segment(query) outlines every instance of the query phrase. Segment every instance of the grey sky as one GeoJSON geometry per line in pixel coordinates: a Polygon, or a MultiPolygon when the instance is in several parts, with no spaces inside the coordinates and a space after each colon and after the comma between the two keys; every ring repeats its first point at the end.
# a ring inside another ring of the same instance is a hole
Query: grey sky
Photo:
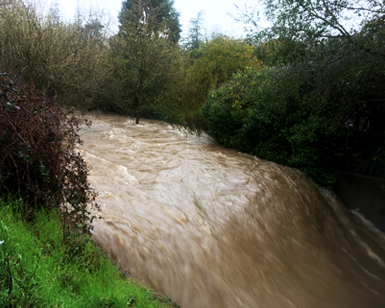
{"type": "MultiPolygon", "coordinates": [[[[184,0],[174,0],[174,7],[180,14],[180,22],[182,25],[183,31],[182,36],[186,35],[189,25],[189,20],[195,17],[200,10],[205,10],[204,17],[206,22],[205,26],[209,32],[213,29],[216,29],[225,34],[241,36],[243,27],[242,24],[236,23],[232,17],[228,16],[228,13],[236,15],[235,2],[238,6],[251,5],[255,5],[257,1],[249,0],[196,0],[192,1],[184,0]]],[[[92,7],[97,7],[110,14],[113,20],[114,27],[117,28],[117,16],[121,8],[122,0],[88,0],[84,1],[74,0],[56,0],[63,15],[72,17],[78,5],[86,8],[90,7],[90,3],[93,3],[92,7]]]]}

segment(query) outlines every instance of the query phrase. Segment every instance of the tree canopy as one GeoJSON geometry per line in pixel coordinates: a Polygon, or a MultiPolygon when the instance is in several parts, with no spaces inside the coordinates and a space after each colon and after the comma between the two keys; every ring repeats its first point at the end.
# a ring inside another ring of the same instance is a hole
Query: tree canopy
{"type": "Polygon", "coordinates": [[[261,19],[250,10],[241,12],[241,18],[250,26],[248,39],[255,47],[256,55],[265,63],[265,69],[260,73],[252,69],[234,77],[230,83],[210,94],[207,104],[203,106],[203,114],[209,125],[208,133],[224,145],[302,170],[320,185],[331,188],[335,182],[335,172],[347,159],[373,160],[383,148],[385,128],[383,120],[385,113],[385,56],[384,52],[385,36],[384,2],[360,0],[262,0],[266,18],[271,24],[263,29],[261,19]]]}
{"type": "Polygon", "coordinates": [[[202,31],[204,19],[203,17],[204,11],[199,11],[196,17],[191,19],[190,20],[190,25],[189,32],[188,36],[186,40],[186,46],[188,50],[198,49],[200,45],[203,40],[203,35],[202,31]]]}
{"type": "Polygon", "coordinates": [[[247,67],[253,67],[258,71],[261,67],[261,63],[253,54],[253,47],[247,44],[242,40],[234,40],[221,35],[214,40],[201,43],[199,49],[194,49],[187,55],[188,59],[181,63],[179,72],[174,75],[174,80],[173,85],[163,97],[164,105],[174,122],[183,122],[185,126],[193,131],[199,131],[204,130],[206,125],[200,110],[207,100],[210,91],[220,87],[231,79],[234,74],[245,69],[247,67]],[[191,53],[193,53],[194,57],[190,57],[191,53]],[[176,111],[174,110],[179,110],[179,115],[176,111]]]}
{"type": "Polygon", "coordinates": [[[253,54],[253,47],[244,43],[244,41],[231,39],[224,36],[221,36],[209,42],[202,44],[200,48],[200,55],[198,59],[196,59],[193,65],[189,70],[192,75],[199,81],[199,84],[207,86],[207,90],[217,88],[232,77],[234,73],[247,67],[260,67],[260,62],[253,54]]]}
{"type": "MultiPolygon", "coordinates": [[[[133,15],[129,13],[135,6],[141,6],[145,15],[150,14],[151,10],[157,9],[157,14],[161,20],[163,25],[165,23],[172,34],[171,37],[173,42],[176,43],[180,40],[181,26],[179,22],[179,14],[173,6],[175,1],[171,0],[126,0],[122,2],[122,7],[121,11],[119,15],[119,22],[123,25],[126,21],[130,21],[133,15]]],[[[157,28],[153,29],[157,31],[157,28]]]]}
{"type": "MultiPolygon", "coordinates": [[[[112,49],[111,54],[112,67],[114,67],[114,78],[117,89],[115,96],[115,100],[122,110],[126,113],[134,115],[136,119],[136,123],[139,123],[139,118],[149,111],[159,95],[167,84],[175,45],[173,42],[175,35],[170,29],[168,20],[163,17],[163,6],[151,7],[151,0],[129,1],[129,9],[125,9],[124,14],[125,18],[121,18],[121,24],[119,33],[111,42],[112,49]]],[[[123,8],[127,5],[123,3],[123,8]]]]}
{"type": "Polygon", "coordinates": [[[328,38],[341,38],[350,39],[353,34],[359,32],[368,21],[385,13],[385,3],[380,1],[372,0],[261,0],[260,3],[264,10],[264,15],[271,26],[267,27],[262,26],[261,18],[256,16],[251,12],[243,11],[240,16],[245,22],[264,30],[253,30],[255,37],[264,38],[276,38],[284,36],[300,41],[317,38],[317,39],[328,38]]]}
{"type": "Polygon", "coordinates": [[[384,1],[368,0],[259,0],[258,9],[253,10],[249,9],[238,10],[238,20],[242,20],[245,24],[248,32],[248,39],[258,46],[265,44],[265,52],[267,45],[270,53],[272,52],[278,61],[283,63],[305,61],[311,61],[319,55],[319,46],[327,41],[330,49],[337,50],[348,45],[354,49],[362,47],[357,40],[358,35],[371,20],[382,19],[385,12],[385,5],[384,1]],[[270,43],[275,40],[274,46],[270,43]]]}

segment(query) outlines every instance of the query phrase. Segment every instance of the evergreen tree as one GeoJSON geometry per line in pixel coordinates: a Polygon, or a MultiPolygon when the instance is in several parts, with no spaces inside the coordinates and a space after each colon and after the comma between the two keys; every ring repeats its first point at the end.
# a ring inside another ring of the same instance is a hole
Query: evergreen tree
{"type": "MultiPolygon", "coordinates": [[[[130,12],[135,4],[140,4],[142,3],[146,5],[142,5],[143,9],[145,15],[149,15],[150,11],[156,9],[160,19],[166,23],[167,27],[171,32],[172,34],[171,38],[174,43],[178,42],[180,38],[181,28],[179,21],[179,13],[173,8],[174,2],[173,0],[150,0],[144,2],[140,0],[125,0],[122,4],[122,8],[119,17],[119,23],[123,24],[131,19],[132,17],[129,12],[130,12]]],[[[155,28],[154,30],[159,30],[155,28]]]]}
{"type": "Polygon", "coordinates": [[[152,0],[134,0],[129,2],[129,9],[124,9],[120,16],[121,23],[120,30],[117,36],[111,40],[111,46],[113,51],[112,58],[116,63],[115,79],[118,94],[117,103],[125,112],[134,116],[137,124],[142,116],[149,112],[159,96],[168,84],[169,73],[175,49],[175,45],[173,42],[175,38],[175,34],[169,26],[168,20],[164,18],[162,6],[152,7],[151,4],[152,0]]]}
{"type": "Polygon", "coordinates": [[[190,20],[190,24],[189,33],[188,37],[187,37],[185,46],[190,50],[198,49],[201,42],[202,42],[203,38],[202,30],[203,26],[204,19],[203,18],[204,11],[199,11],[196,17],[190,20]]]}

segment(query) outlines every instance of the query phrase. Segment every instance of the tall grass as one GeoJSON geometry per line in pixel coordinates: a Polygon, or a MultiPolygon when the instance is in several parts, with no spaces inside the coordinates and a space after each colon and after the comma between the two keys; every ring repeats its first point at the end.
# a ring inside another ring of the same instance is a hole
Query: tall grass
{"type": "Polygon", "coordinates": [[[15,200],[3,197],[0,202],[0,307],[155,307],[170,307],[156,297],[153,292],[136,284],[119,271],[87,235],[73,232],[62,234],[60,214],[56,211],[46,212],[42,211],[38,212],[36,220],[28,224],[21,214],[24,208],[23,199],[15,200]]]}

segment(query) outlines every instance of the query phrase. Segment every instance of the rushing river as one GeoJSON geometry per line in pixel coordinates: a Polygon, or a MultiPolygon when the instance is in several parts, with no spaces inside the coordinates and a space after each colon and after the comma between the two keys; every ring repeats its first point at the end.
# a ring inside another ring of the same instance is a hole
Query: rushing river
{"type": "Polygon", "coordinates": [[[88,118],[94,123],[91,127],[82,129],[83,145],[80,150],[92,167],[90,180],[99,192],[98,200],[102,207],[101,215],[104,219],[95,222],[94,237],[114,260],[130,273],[165,294],[184,308],[258,308],[299,307],[308,308],[347,307],[352,308],[385,307],[385,235],[376,230],[358,216],[347,211],[341,203],[328,193],[321,191],[298,171],[218,146],[211,138],[189,135],[160,122],[143,120],[139,125],[134,125],[134,120],[116,116],[95,115],[88,118]]]}

